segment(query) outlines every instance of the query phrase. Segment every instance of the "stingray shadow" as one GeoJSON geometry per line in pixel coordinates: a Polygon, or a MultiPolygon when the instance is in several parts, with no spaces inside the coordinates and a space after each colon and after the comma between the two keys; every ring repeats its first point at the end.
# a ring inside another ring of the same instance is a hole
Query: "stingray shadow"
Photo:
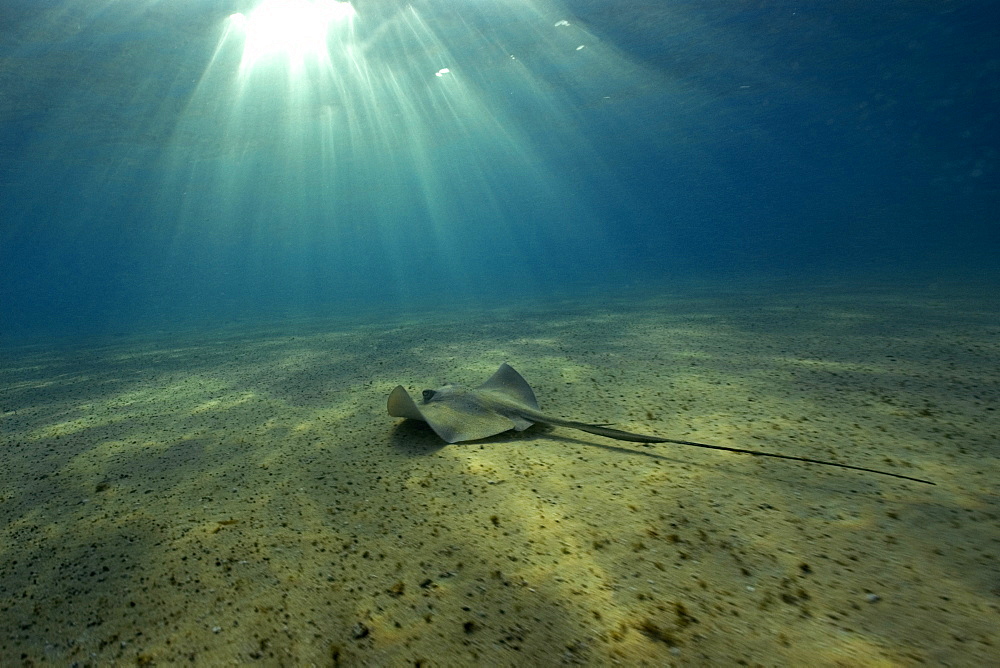
{"type": "Polygon", "coordinates": [[[474,447],[478,445],[499,445],[541,441],[555,441],[566,444],[583,445],[621,454],[637,455],[675,464],[691,465],[690,461],[676,458],[649,451],[617,446],[554,433],[555,429],[546,425],[537,425],[531,428],[530,432],[507,432],[471,442],[455,444],[444,443],[425,421],[405,420],[395,424],[389,438],[391,446],[403,454],[411,456],[423,456],[436,454],[446,447],[474,447]]]}

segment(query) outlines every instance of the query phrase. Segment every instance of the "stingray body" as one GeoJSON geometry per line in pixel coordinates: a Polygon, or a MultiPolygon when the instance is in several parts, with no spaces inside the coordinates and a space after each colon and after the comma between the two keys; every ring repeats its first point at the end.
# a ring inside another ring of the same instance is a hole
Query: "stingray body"
{"type": "Polygon", "coordinates": [[[571,428],[618,440],[645,443],[669,443],[846,468],[931,484],[932,482],[899,474],[834,462],[639,434],[610,428],[603,425],[578,422],[550,416],[540,412],[534,392],[522,376],[505,362],[487,381],[475,388],[449,384],[435,390],[427,389],[422,392],[422,402],[416,403],[402,385],[395,387],[389,395],[387,408],[391,416],[424,421],[448,444],[481,439],[511,430],[523,431],[536,423],[571,428]]]}
{"type": "Polygon", "coordinates": [[[537,423],[573,428],[620,440],[653,443],[666,441],[661,438],[612,429],[600,425],[577,422],[549,416],[540,412],[533,390],[518,372],[505,363],[486,382],[475,388],[449,384],[435,390],[423,390],[423,401],[417,405],[402,386],[398,386],[391,392],[388,402],[388,411],[391,416],[426,421],[442,439],[449,443],[477,440],[511,430],[521,431],[537,423]]]}

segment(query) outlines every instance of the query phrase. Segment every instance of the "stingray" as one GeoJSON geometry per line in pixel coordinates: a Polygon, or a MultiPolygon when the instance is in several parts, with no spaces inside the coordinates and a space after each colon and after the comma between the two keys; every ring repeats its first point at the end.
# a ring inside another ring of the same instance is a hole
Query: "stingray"
{"type": "Polygon", "coordinates": [[[449,444],[482,439],[513,429],[521,432],[536,423],[574,429],[617,440],[644,443],[670,443],[850,469],[894,477],[929,484],[936,484],[930,481],[894,473],[835,462],[640,434],[611,428],[603,424],[584,423],[555,417],[540,412],[534,392],[522,376],[505,362],[489,379],[477,387],[469,388],[454,384],[447,384],[435,390],[423,390],[421,403],[416,403],[402,385],[396,386],[389,395],[387,408],[390,416],[427,422],[436,434],[449,444]]]}

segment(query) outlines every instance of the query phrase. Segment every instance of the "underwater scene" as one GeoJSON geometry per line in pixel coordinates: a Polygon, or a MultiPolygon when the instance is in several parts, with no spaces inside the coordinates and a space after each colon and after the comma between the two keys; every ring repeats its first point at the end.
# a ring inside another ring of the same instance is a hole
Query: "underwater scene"
{"type": "Polygon", "coordinates": [[[802,3],[758,0],[4,0],[0,19],[0,666],[616,666],[987,666],[1000,664],[1000,145],[1000,23],[989,1],[802,3]]]}

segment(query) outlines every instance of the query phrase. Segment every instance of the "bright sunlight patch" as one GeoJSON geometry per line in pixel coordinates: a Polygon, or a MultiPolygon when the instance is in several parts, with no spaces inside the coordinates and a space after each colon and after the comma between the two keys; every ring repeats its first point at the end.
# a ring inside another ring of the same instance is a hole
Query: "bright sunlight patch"
{"type": "Polygon", "coordinates": [[[352,20],[356,12],[350,3],[333,0],[265,0],[248,14],[236,13],[230,16],[231,28],[242,32],[245,40],[240,70],[245,72],[263,59],[274,56],[287,58],[292,67],[300,66],[307,60],[326,60],[328,51],[327,40],[331,25],[352,20]]]}

